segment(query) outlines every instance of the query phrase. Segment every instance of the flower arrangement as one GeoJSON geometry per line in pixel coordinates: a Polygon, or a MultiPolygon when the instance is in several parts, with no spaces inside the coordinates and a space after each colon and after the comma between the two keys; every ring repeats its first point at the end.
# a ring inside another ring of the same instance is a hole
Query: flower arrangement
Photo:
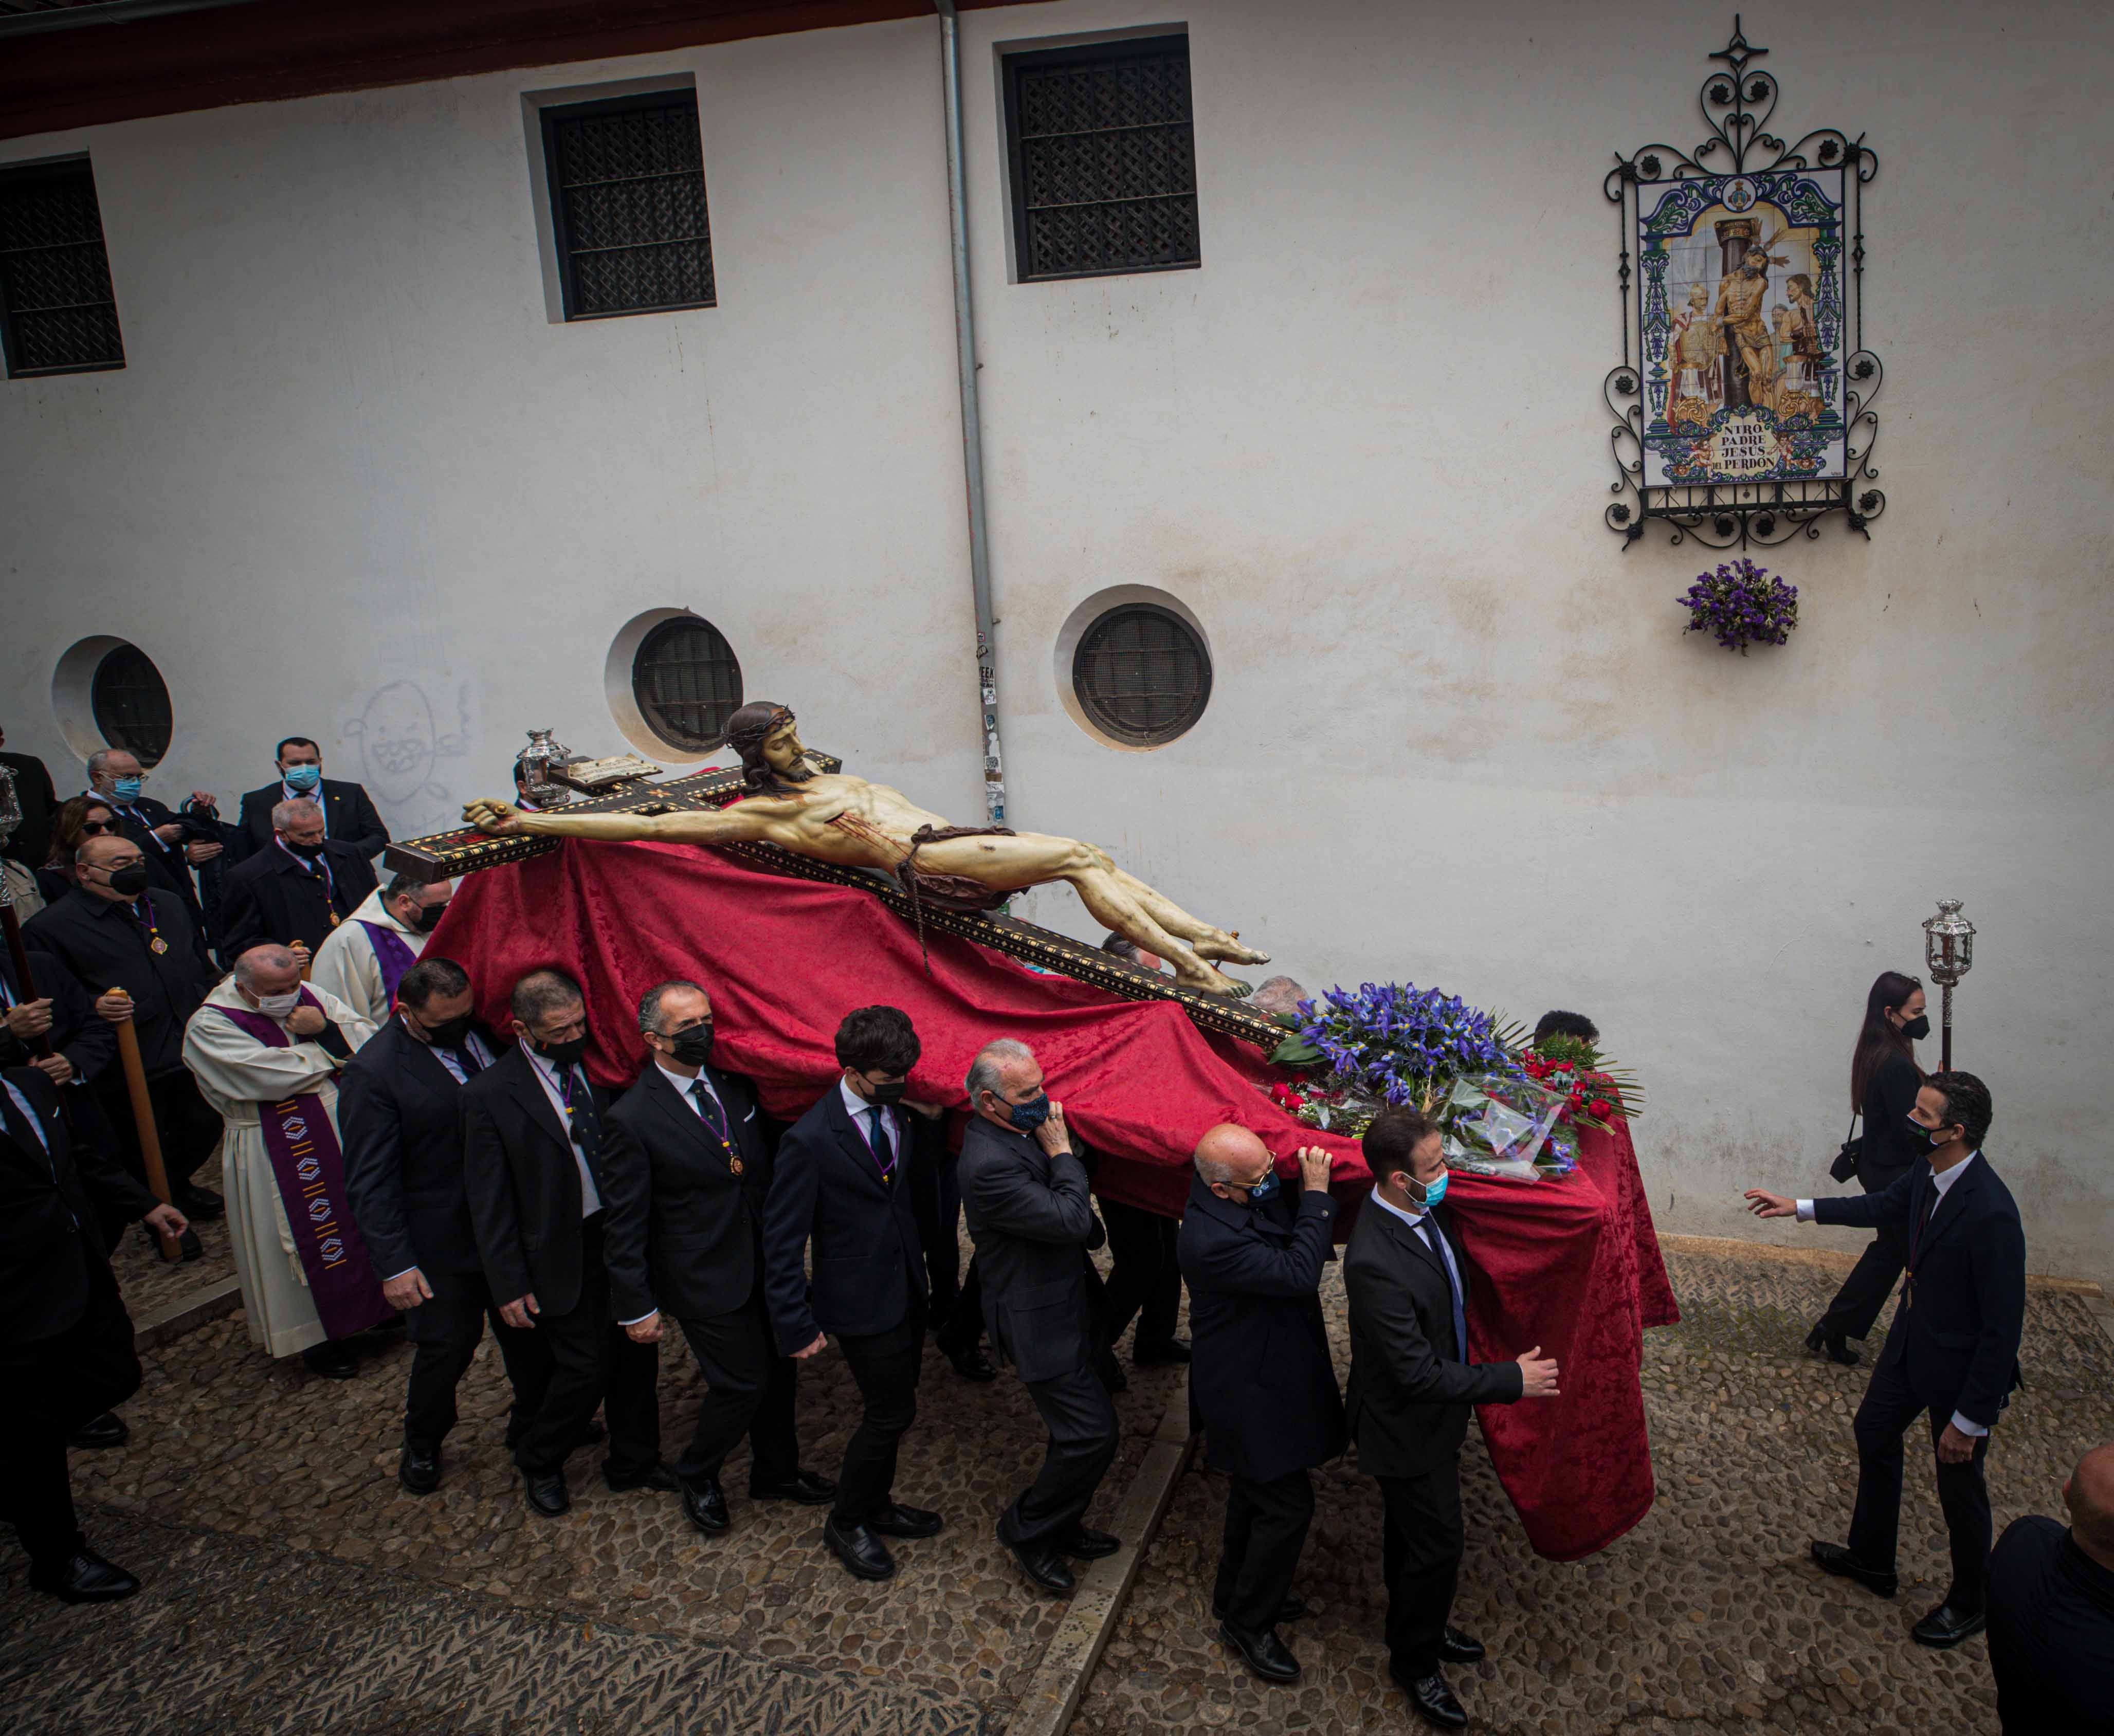
{"type": "Polygon", "coordinates": [[[1797,622],[1797,590],[1743,557],[1700,576],[1680,600],[1691,614],[1687,632],[1712,632],[1719,646],[1746,655],[1750,643],[1784,645],[1797,622]]]}
{"type": "Polygon", "coordinates": [[[1610,1067],[1593,1044],[1581,1038],[1553,1033],[1521,1053],[1520,1065],[1528,1077],[1565,1099],[1565,1106],[1559,1120],[1567,1128],[1581,1125],[1607,1131],[1613,1121],[1631,1119],[1642,1109],[1642,1091],[1627,1069],[1610,1067]]]}
{"type": "Polygon", "coordinates": [[[1316,1068],[1325,1063],[1332,1086],[1373,1100],[1378,1107],[1433,1107],[1454,1078],[1489,1072],[1518,1077],[1519,1030],[1436,989],[1420,990],[1412,984],[1366,984],[1353,993],[1338,987],[1327,991],[1321,1002],[1301,1003],[1301,1022],[1271,1056],[1278,1065],[1316,1068]]]}

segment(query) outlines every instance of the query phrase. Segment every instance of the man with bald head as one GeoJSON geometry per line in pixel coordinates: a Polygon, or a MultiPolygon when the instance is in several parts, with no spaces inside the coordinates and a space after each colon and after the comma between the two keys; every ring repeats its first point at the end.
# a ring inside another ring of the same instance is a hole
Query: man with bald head
{"type": "Polygon", "coordinates": [[[1290,1587],[1314,1510],[1308,1470],[1341,1455],[1347,1444],[1343,1409],[1318,1296],[1319,1278],[1329,1255],[1336,1204],[1329,1194],[1330,1157],[1324,1148],[1300,1149],[1297,1199],[1279,1179],[1264,1141],[1249,1129],[1227,1122],[1210,1128],[1193,1151],[1194,1174],[1178,1239],[1178,1259],[1190,1292],[1191,1396],[1205,1427],[1206,1464],[1231,1480],[1213,1604],[1222,1637],[1258,1678],[1279,1685],[1298,1680],[1302,1666],[1276,1632],[1276,1624],[1305,1613],[1290,1587]]]}
{"type": "Polygon", "coordinates": [[[2068,1736],[2114,1736],[2114,1443],[2095,1447],[2079,1462],[2061,1492],[2072,1521],[2067,1530],[2052,1518],[2036,1514],[2013,1521],[1995,1547],[1988,1569],[1988,1645],[2005,1736],[2033,1736],[2059,1731],[2068,1736]]]}
{"type": "Polygon", "coordinates": [[[223,1162],[231,1238],[250,1338],[275,1358],[300,1353],[313,1374],[347,1379],[355,1372],[348,1341],[394,1318],[352,1217],[337,1128],[338,1073],[375,1028],[338,998],[301,980],[302,962],[286,947],[269,943],[247,949],[187,1022],[182,1058],[224,1123],[223,1162]]]}

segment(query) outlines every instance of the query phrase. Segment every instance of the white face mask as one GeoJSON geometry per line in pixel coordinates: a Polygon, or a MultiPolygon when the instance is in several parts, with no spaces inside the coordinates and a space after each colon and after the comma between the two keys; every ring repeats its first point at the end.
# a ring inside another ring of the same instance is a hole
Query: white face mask
{"type": "Polygon", "coordinates": [[[281,994],[261,995],[257,998],[259,1010],[277,1019],[285,1020],[300,1003],[300,992],[296,990],[281,994]]]}

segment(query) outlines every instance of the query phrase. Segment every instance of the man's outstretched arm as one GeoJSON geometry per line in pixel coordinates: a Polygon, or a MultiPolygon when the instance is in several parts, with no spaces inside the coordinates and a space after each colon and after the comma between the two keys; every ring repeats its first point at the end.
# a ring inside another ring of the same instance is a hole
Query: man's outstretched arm
{"type": "Polygon", "coordinates": [[[671,812],[652,815],[634,814],[574,814],[527,811],[497,800],[478,799],[464,806],[464,820],[492,835],[544,835],[614,842],[649,841],[700,844],[720,844],[766,839],[771,823],[793,811],[792,805],[768,798],[752,798],[721,811],[671,812]]]}

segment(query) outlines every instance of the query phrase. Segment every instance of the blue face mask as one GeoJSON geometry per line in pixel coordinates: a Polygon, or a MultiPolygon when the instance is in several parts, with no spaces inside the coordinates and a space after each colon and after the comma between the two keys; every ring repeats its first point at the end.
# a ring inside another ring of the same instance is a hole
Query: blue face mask
{"type": "Polygon", "coordinates": [[[1439,1204],[1445,1198],[1450,1172],[1442,1172],[1440,1176],[1434,1181],[1425,1185],[1425,1195],[1421,1203],[1425,1209],[1428,1210],[1439,1204]]]}
{"type": "Polygon", "coordinates": [[[136,802],[141,796],[144,781],[143,776],[135,775],[116,779],[112,783],[112,792],[117,799],[126,803],[136,802]]]}
{"type": "Polygon", "coordinates": [[[303,764],[284,769],[282,774],[285,786],[295,790],[303,791],[313,789],[319,783],[321,777],[319,765],[303,764]]]}
{"type": "Polygon", "coordinates": [[[1265,1174],[1261,1181],[1250,1188],[1247,1195],[1247,1203],[1252,1206],[1274,1196],[1279,1190],[1279,1179],[1274,1172],[1265,1174]]]}
{"type": "Polygon", "coordinates": [[[1050,1102],[1046,1092],[1027,1103],[1009,1105],[1009,1120],[1014,1127],[1024,1132],[1032,1133],[1046,1120],[1050,1113],[1050,1102]]]}

